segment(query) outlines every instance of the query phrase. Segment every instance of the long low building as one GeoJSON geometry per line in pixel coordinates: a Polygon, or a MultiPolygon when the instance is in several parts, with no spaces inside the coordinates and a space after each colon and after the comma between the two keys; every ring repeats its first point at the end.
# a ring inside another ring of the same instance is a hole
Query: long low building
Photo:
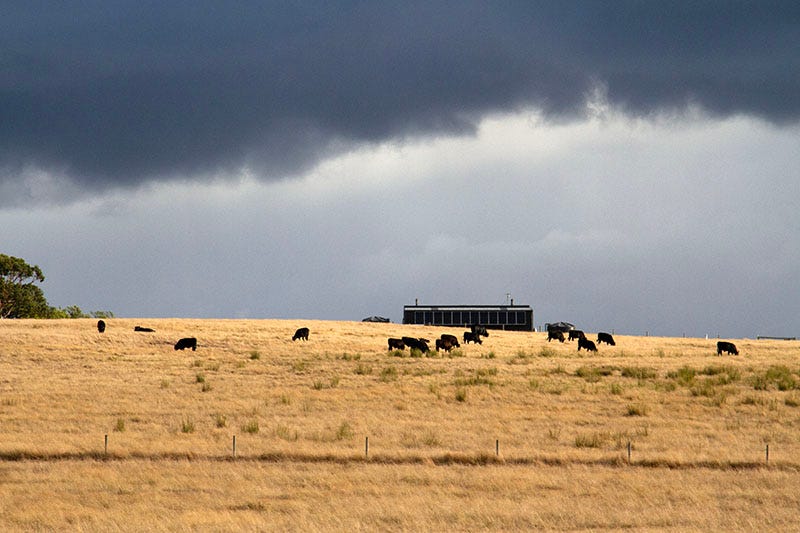
{"type": "Polygon", "coordinates": [[[403,323],[408,324],[460,327],[468,327],[472,325],[482,325],[489,329],[499,329],[525,331],[533,331],[533,310],[529,305],[414,305],[404,306],[403,323]]]}

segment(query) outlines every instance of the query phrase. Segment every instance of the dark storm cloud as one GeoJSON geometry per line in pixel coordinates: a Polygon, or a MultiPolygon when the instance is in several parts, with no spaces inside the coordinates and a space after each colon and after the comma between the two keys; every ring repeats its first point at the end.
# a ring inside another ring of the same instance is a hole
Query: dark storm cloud
{"type": "Polygon", "coordinates": [[[697,104],[712,114],[753,114],[779,124],[796,121],[800,113],[800,4],[793,2],[513,2],[503,3],[373,2],[353,3],[101,2],[85,4],[22,2],[4,6],[0,18],[0,189],[22,194],[14,185],[32,169],[71,179],[78,189],[104,190],[163,178],[200,177],[248,169],[267,180],[300,172],[327,156],[358,144],[412,136],[472,132],[480,116],[534,105],[550,118],[579,116],[595,86],[603,86],[609,102],[637,116],[697,104]]]}

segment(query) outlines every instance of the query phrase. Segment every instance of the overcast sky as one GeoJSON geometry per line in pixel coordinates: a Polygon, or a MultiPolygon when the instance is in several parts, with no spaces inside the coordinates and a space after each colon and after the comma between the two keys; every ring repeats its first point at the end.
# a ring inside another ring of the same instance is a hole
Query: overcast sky
{"type": "Polygon", "coordinates": [[[10,2],[0,9],[0,252],[40,265],[47,279],[41,286],[51,305],[113,311],[117,316],[328,319],[356,320],[378,314],[399,322],[406,304],[503,304],[508,299],[533,306],[536,325],[565,319],[586,330],[635,334],[746,337],[758,335],[800,336],[800,5],[796,2],[339,2],[335,3],[103,2],[10,2]]]}

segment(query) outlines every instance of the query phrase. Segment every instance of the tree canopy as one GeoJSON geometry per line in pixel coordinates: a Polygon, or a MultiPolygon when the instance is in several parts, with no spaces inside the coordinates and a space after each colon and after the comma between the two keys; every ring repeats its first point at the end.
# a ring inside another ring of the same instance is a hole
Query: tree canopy
{"type": "Polygon", "coordinates": [[[48,303],[41,288],[35,284],[43,282],[45,278],[39,266],[35,265],[29,265],[24,259],[0,253],[0,318],[83,318],[92,316],[99,317],[112,317],[113,313],[107,311],[84,314],[78,306],[69,306],[63,309],[51,307],[48,303]]]}
{"type": "Polygon", "coordinates": [[[31,266],[23,259],[11,256],[0,254],[0,318],[40,317],[48,307],[42,290],[33,283],[43,282],[45,278],[40,268],[35,265],[31,266]]]}

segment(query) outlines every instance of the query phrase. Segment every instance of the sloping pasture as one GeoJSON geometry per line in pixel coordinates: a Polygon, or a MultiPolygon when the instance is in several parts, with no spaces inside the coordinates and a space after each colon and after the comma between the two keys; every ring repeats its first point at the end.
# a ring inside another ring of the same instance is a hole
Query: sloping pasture
{"type": "Polygon", "coordinates": [[[193,528],[402,529],[749,529],[755,525],[779,526],[796,522],[800,460],[800,342],[735,339],[741,355],[716,357],[715,340],[615,335],[617,346],[599,345],[599,353],[578,352],[576,343],[546,342],[546,334],[493,331],[483,343],[428,357],[386,350],[386,337],[412,336],[433,339],[446,332],[461,335],[463,330],[375,323],[288,320],[109,319],[106,333],[98,333],[92,320],[0,321],[0,524],[6,528],[175,529],[193,528]],[[176,340],[189,335],[198,338],[197,352],[172,350],[176,340]],[[309,341],[290,341],[296,327],[311,329],[309,341]],[[154,333],[133,332],[135,324],[154,328],[154,333]],[[131,523],[131,513],[145,522],[131,523]]]}

